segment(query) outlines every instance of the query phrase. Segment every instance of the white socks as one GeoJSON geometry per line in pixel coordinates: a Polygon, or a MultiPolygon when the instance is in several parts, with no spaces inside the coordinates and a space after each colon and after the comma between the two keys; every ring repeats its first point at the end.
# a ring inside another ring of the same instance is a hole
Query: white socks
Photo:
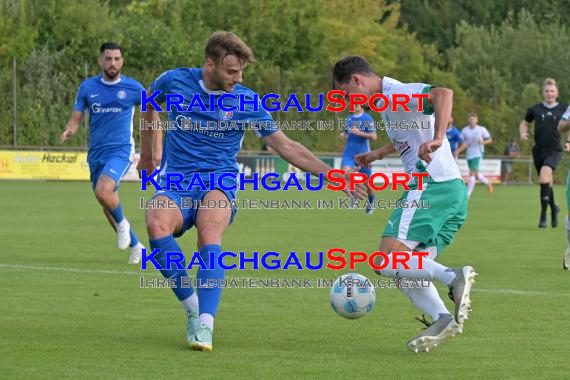
{"type": "Polygon", "coordinates": [[[469,176],[468,181],[468,196],[472,196],[471,195],[474,189],[475,185],[475,176],[469,176]]]}
{"type": "Polygon", "coordinates": [[[482,174],[478,173],[477,176],[478,179],[482,184],[487,185],[489,184],[488,179],[484,176],[482,174]]]}
{"type": "MultiPolygon", "coordinates": [[[[194,312],[199,312],[199,304],[198,297],[195,291],[191,296],[181,301],[182,306],[185,312],[191,311],[194,312]]],[[[214,320],[214,316],[210,314],[206,313],[199,314],[199,324],[204,324],[211,329],[213,329],[214,320]]]]}
{"type": "Polygon", "coordinates": [[[441,314],[450,314],[439,295],[437,290],[433,283],[430,283],[429,287],[401,287],[400,289],[404,294],[408,296],[412,303],[426,314],[430,316],[433,321],[438,320],[441,314]]]}
{"type": "Polygon", "coordinates": [[[431,281],[435,280],[449,286],[456,276],[452,270],[426,257],[422,257],[422,269],[419,269],[420,263],[418,256],[411,256],[411,252],[409,252],[411,257],[406,263],[410,269],[406,269],[402,263],[397,263],[397,269],[392,269],[393,263],[392,253],[389,255],[390,261],[386,268],[381,270],[381,274],[385,276],[402,278],[415,280],[422,279],[431,281]]]}
{"type": "Polygon", "coordinates": [[[116,224],[117,229],[122,231],[131,229],[130,228],[130,225],[127,220],[126,218],[123,218],[121,222],[117,223],[116,224]]]}
{"type": "Polygon", "coordinates": [[[198,298],[196,292],[194,292],[191,296],[181,301],[182,306],[185,311],[185,312],[190,311],[197,312],[199,311],[199,307],[198,298]]]}
{"type": "Polygon", "coordinates": [[[200,314],[199,319],[199,325],[204,324],[211,329],[213,329],[214,320],[214,316],[210,314],[206,313],[202,313],[204,314],[200,314]]]}

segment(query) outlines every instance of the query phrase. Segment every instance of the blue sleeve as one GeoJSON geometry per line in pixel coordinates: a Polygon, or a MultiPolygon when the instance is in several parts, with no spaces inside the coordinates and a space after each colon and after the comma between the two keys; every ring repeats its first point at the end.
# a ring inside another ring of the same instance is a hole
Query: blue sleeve
{"type": "Polygon", "coordinates": [[[462,144],[464,143],[464,141],[461,134],[458,129],[455,129],[455,138],[457,142],[457,143],[462,144]]]}
{"type": "Polygon", "coordinates": [[[344,128],[342,132],[343,133],[347,135],[351,134],[350,133],[350,129],[352,126],[351,120],[352,119],[348,118],[346,120],[346,126],[348,126],[344,128]]]}
{"type": "Polygon", "coordinates": [[[156,98],[157,103],[163,103],[166,99],[166,94],[169,92],[172,79],[177,71],[175,70],[170,70],[163,73],[159,76],[151,83],[150,88],[151,92],[158,91],[162,91],[158,96],[157,94],[156,98]]]}
{"type": "MultiPolygon", "coordinates": [[[[269,128],[261,126],[259,123],[271,123],[273,120],[273,118],[269,112],[262,107],[261,99],[259,99],[258,106],[258,111],[254,111],[253,109],[249,110],[243,115],[243,119],[250,121],[253,121],[258,123],[254,130],[258,138],[268,136],[280,130],[279,128],[269,128]]],[[[245,100],[253,100],[253,93],[248,93],[245,100]]]]}
{"type": "Polygon", "coordinates": [[[134,104],[136,105],[140,105],[142,101],[141,93],[146,90],[143,85],[138,82],[139,81],[134,81],[135,83],[136,91],[140,92],[139,93],[134,104]]]}
{"type": "Polygon", "coordinates": [[[375,131],[374,124],[374,120],[372,116],[366,113],[365,114],[365,119],[363,120],[364,126],[363,131],[375,131]]]}
{"type": "Polygon", "coordinates": [[[86,83],[84,81],[80,86],[77,92],[75,99],[73,110],[83,112],[85,109],[87,105],[87,92],[88,92],[86,83]]]}

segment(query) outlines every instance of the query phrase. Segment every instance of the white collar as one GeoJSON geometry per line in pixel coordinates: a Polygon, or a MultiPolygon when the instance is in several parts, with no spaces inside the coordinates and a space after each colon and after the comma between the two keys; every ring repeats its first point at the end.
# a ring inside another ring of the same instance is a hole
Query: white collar
{"type": "Polygon", "coordinates": [[[114,85],[120,83],[122,79],[123,78],[119,76],[119,78],[113,81],[109,81],[105,80],[103,76],[100,77],[101,82],[107,85],[114,85]]]}
{"type": "Polygon", "coordinates": [[[220,95],[227,93],[226,91],[222,90],[209,90],[205,85],[205,84],[201,78],[199,81],[199,84],[203,91],[209,94],[220,95]]]}
{"type": "Polygon", "coordinates": [[[551,109],[556,108],[554,107],[558,106],[559,103],[557,102],[555,103],[551,106],[547,105],[547,103],[546,102],[542,102],[542,103],[546,108],[551,109]]]}

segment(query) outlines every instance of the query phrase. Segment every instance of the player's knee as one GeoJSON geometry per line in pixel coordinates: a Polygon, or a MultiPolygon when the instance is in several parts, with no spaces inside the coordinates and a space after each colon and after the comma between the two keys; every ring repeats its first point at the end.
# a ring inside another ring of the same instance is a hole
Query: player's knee
{"type": "Polygon", "coordinates": [[[165,237],[173,233],[171,225],[168,221],[161,218],[158,215],[150,213],[151,214],[147,214],[146,221],[146,225],[149,238],[154,239],[165,237]]]}
{"type": "Polygon", "coordinates": [[[102,204],[106,204],[110,202],[111,202],[114,190],[114,189],[110,188],[107,186],[101,185],[97,185],[95,192],[96,199],[102,204]]]}
{"type": "Polygon", "coordinates": [[[203,245],[216,244],[220,244],[222,236],[223,231],[221,231],[214,225],[207,224],[201,228],[198,232],[198,239],[200,244],[203,245]]]}

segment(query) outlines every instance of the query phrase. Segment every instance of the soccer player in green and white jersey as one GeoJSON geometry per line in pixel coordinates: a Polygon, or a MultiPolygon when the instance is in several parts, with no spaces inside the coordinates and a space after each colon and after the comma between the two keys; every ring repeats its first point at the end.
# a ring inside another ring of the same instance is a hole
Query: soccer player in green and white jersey
{"type": "Polygon", "coordinates": [[[478,122],[478,118],[476,114],[471,114],[469,117],[469,125],[462,129],[461,133],[465,143],[458,149],[458,153],[460,153],[467,148],[466,157],[469,169],[468,190],[468,197],[470,197],[475,187],[475,177],[483,184],[487,186],[489,193],[493,193],[493,189],[492,185],[486,177],[479,173],[479,167],[480,163],[483,158],[484,148],[485,145],[492,143],[491,136],[486,128],[477,124],[478,122]]]}
{"type": "MultiPolygon", "coordinates": [[[[360,57],[352,56],[340,60],[334,66],[332,74],[332,87],[350,94],[363,94],[369,98],[376,94],[383,94],[391,100],[393,94],[429,94],[429,99],[423,99],[421,105],[416,97],[407,104],[411,112],[403,112],[401,105],[397,111],[391,111],[391,106],[381,113],[384,120],[389,121],[387,132],[390,143],[374,151],[357,155],[356,160],[359,165],[367,167],[374,161],[396,152],[400,153],[406,172],[427,173],[428,177],[423,179],[423,191],[414,180],[408,184],[410,190],[404,192],[400,199],[430,201],[428,209],[413,208],[395,209],[392,213],[383,234],[379,250],[391,256],[393,252],[406,251],[426,251],[430,254],[420,262],[418,257],[414,256],[404,264],[398,263],[396,269],[392,269],[391,261],[387,268],[377,271],[381,275],[398,278],[434,280],[447,285],[455,305],[454,316],[449,312],[433,284],[428,287],[416,287],[400,288],[411,300],[413,304],[432,317],[434,322],[425,330],[408,340],[407,347],[414,352],[428,352],[445,340],[462,332],[464,322],[470,310],[470,289],[476,274],[471,266],[455,269],[448,268],[435,261],[442,249],[451,243],[455,234],[464,222],[467,214],[467,197],[466,190],[446,137],[446,131],[451,115],[453,94],[451,90],[418,83],[405,84],[393,79],[377,75],[367,61],[360,57]],[[414,128],[398,128],[406,125],[427,125],[430,129],[414,128]]],[[[376,265],[381,266],[383,257],[377,257],[376,265]]]]}
{"type": "MultiPolygon", "coordinates": [[[[565,219],[566,235],[568,241],[568,245],[564,255],[563,262],[563,270],[569,270],[570,266],[570,170],[567,179],[567,189],[566,194],[567,200],[568,214],[565,219]]],[[[567,140],[564,148],[566,151],[570,151],[570,105],[564,113],[561,118],[558,125],[558,129],[560,133],[567,132],[567,140]]]]}

